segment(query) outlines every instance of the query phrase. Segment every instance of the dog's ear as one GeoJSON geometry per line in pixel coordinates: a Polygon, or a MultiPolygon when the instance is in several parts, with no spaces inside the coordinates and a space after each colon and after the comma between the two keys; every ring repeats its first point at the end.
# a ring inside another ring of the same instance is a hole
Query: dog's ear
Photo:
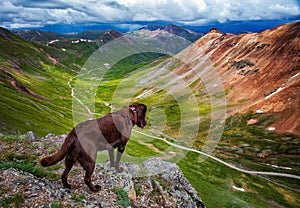
{"type": "Polygon", "coordinates": [[[132,108],[138,109],[139,107],[139,105],[136,101],[134,104],[133,102],[130,106],[129,104],[129,107],[134,107],[132,108]]]}
{"type": "Polygon", "coordinates": [[[147,108],[148,107],[144,104],[139,104],[139,108],[143,114],[146,114],[147,108]]]}
{"type": "Polygon", "coordinates": [[[138,111],[144,114],[145,114],[147,110],[147,106],[144,104],[140,104],[136,102],[134,103],[133,103],[128,107],[133,107],[134,108],[138,111]]]}

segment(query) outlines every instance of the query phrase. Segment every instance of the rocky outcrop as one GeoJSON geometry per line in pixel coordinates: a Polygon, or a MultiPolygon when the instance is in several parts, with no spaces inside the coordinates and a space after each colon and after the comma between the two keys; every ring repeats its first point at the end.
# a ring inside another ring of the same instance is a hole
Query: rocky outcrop
{"type": "MultiPolygon", "coordinates": [[[[64,189],[60,180],[53,181],[42,178],[15,168],[4,169],[0,170],[0,187],[3,190],[0,195],[0,201],[16,206],[13,201],[6,200],[18,198],[20,202],[19,206],[30,207],[52,207],[56,206],[69,207],[171,207],[188,207],[192,208],[197,207],[205,207],[198,194],[185,177],[177,165],[162,160],[158,158],[150,158],[145,161],[141,167],[136,164],[125,162],[120,165],[125,169],[122,173],[116,173],[114,168],[111,168],[109,162],[101,163],[96,164],[96,167],[92,177],[93,183],[101,185],[101,190],[96,193],[90,192],[83,180],[84,172],[80,166],[75,166],[71,172],[69,179],[72,185],[72,189],[64,189]]],[[[21,138],[23,139],[30,138],[32,145],[38,146],[33,153],[41,155],[47,154],[45,147],[52,148],[58,148],[65,138],[65,135],[57,136],[50,134],[40,140],[32,131],[21,138]]],[[[53,173],[61,174],[63,170],[62,162],[60,166],[50,171],[53,173]]]]}
{"type": "MultiPolygon", "coordinates": [[[[154,174],[155,177],[157,173],[166,183],[170,185],[170,189],[169,194],[174,198],[178,200],[176,204],[180,207],[205,207],[205,206],[201,199],[195,190],[184,176],[181,170],[176,164],[167,162],[162,160],[158,158],[150,158],[143,163],[143,171],[149,174],[149,175],[154,174]]],[[[152,179],[154,183],[154,187],[156,187],[162,195],[168,194],[168,190],[164,190],[165,183],[160,184],[155,180],[152,179]]]]}

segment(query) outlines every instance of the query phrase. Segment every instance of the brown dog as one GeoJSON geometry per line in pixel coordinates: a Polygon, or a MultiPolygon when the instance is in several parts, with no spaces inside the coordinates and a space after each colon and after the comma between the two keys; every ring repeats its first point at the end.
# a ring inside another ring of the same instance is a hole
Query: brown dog
{"type": "Polygon", "coordinates": [[[77,160],[79,162],[86,172],[84,179],[87,186],[93,191],[98,191],[101,187],[98,185],[94,186],[91,181],[91,176],[94,170],[97,152],[97,151],[108,150],[110,161],[110,166],[115,168],[117,172],[123,172],[119,164],[122,154],[125,150],[125,146],[130,137],[133,126],[136,125],[142,129],[146,124],[146,116],[147,106],[143,104],[133,103],[132,105],[124,107],[118,111],[109,114],[101,118],[93,120],[89,120],[79,124],[74,128],[71,131],[66,138],[60,149],[55,154],[45,157],[40,160],[41,165],[45,167],[53,165],[65,158],[65,169],[61,177],[64,188],[69,188],[71,187],[67,180],[68,174],[77,160]],[[118,148],[116,159],[116,162],[114,158],[114,148],[118,148]]]}

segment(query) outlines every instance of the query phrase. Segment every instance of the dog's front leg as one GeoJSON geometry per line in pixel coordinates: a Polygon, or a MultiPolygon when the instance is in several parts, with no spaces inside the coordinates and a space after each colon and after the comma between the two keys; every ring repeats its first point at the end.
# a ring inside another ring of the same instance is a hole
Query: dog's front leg
{"type": "Polygon", "coordinates": [[[114,150],[113,148],[108,150],[110,162],[110,167],[115,167],[114,151],[114,150]]]}
{"type": "Polygon", "coordinates": [[[116,171],[119,173],[123,172],[123,168],[120,167],[120,163],[121,157],[125,149],[125,148],[127,141],[125,142],[120,145],[119,145],[116,158],[115,167],[116,171]]]}
{"type": "Polygon", "coordinates": [[[120,152],[119,149],[118,147],[118,149],[116,159],[115,168],[118,173],[124,172],[123,171],[123,169],[124,168],[120,167],[120,160],[123,153],[124,152],[120,152]]]}

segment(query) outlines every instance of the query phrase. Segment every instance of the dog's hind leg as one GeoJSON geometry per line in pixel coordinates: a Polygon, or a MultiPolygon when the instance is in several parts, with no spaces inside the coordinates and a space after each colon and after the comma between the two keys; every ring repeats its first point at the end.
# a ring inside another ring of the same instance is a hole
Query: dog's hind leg
{"type": "Polygon", "coordinates": [[[71,154],[67,154],[66,158],[65,159],[65,169],[61,177],[63,185],[66,188],[71,188],[71,187],[67,180],[68,175],[70,171],[75,163],[75,161],[72,155],[71,154]]]}
{"type": "Polygon", "coordinates": [[[89,187],[91,191],[95,192],[99,191],[101,187],[100,185],[95,185],[95,187],[91,181],[91,177],[95,167],[95,160],[91,159],[87,154],[85,157],[78,158],[78,160],[81,165],[84,169],[86,171],[84,179],[85,184],[89,187]]]}
{"type": "Polygon", "coordinates": [[[93,163],[88,163],[87,165],[87,162],[84,168],[86,172],[84,179],[84,181],[88,187],[89,187],[91,191],[95,192],[99,191],[101,187],[100,185],[95,185],[95,187],[91,181],[91,176],[94,170],[95,166],[95,162],[91,162],[93,163]]]}

